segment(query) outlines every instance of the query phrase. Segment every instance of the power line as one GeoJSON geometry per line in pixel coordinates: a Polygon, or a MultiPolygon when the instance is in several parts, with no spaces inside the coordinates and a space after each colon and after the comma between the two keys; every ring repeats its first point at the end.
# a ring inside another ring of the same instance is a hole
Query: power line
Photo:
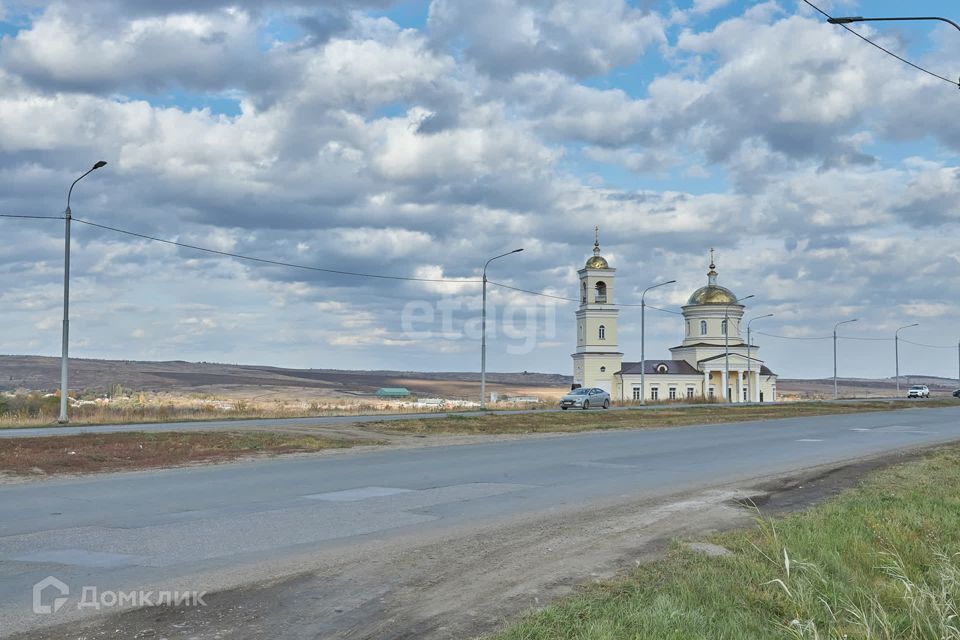
{"type": "Polygon", "coordinates": [[[913,345],[918,346],[929,348],[942,349],[957,349],[959,345],[934,345],[915,342],[908,340],[904,339],[900,339],[900,341],[913,345]]]}
{"type": "Polygon", "coordinates": [[[769,337],[782,339],[797,340],[827,340],[832,339],[832,336],[789,336],[773,334],[759,331],[752,332],[769,337]]]}
{"type": "Polygon", "coordinates": [[[28,215],[6,214],[0,214],[0,218],[30,219],[51,219],[60,220],[64,219],[64,216],[48,216],[28,215]]]}
{"type": "MultiPolygon", "coordinates": [[[[954,81],[922,67],[906,59],[882,46],[859,33],[845,24],[838,24],[844,29],[876,48],[904,63],[922,72],[960,88],[960,81],[954,81]]],[[[830,20],[831,16],[808,0],[802,0],[809,6],[830,20]]]]}
{"type": "Polygon", "coordinates": [[[393,280],[443,283],[456,284],[470,284],[481,283],[481,280],[463,280],[432,278],[424,278],[401,276],[395,276],[338,270],[311,266],[243,255],[151,236],[89,221],[74,217],[73,221],[90,226],[156,242],[232,258],[273,265],[326,273],[359,277],[393,280]]]}
{"type": "Polygon", "coordinates": [[[843,340],[869,341],[892,341],[895,339],[889,338],[863,337],[844,336],[838,336],[838,339],[843,340]]]}

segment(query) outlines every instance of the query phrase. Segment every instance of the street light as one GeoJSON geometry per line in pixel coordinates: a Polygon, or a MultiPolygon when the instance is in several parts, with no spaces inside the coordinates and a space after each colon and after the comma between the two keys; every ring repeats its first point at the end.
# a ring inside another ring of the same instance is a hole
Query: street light
{"type": "MultiPolygon", "coordinates": [[[[732,398],[728,389],[729,381],[729,310],[730,304],[725,309],[723,329],[724,327],[725,349],[725,365],[723,383],[723,389],[725,396],[727,402],[731,402],[732,398]]],[[[734,300],[733,305],[739,304],[742,301],[756,296],[752,294],[734,300]]]]}
{"type": "Polygon", "coordinates": [[[898,348],[899,336],[898,338],[899,331],[904,329],[919,326],[918,322],[898,328],[895,332],[895,373],[897,394],[899,398],[900,392],[899,360],[899,352],[898,348]]]}
{"type": "Polygon", "coordinates": [[[834,400],[838,399],[837,367],[837,328],[841,325],[858,321],[858,319],[852,319],[839,322],[834,326],[833,333],[833,370],[834,392],[834,400]]]}
{"type": "Polygon", "coordinates": [[[753,321],[766,318],[773,317],[773,313],[767,314],[755,317],[749,320],[747,326],[747,365],[748,369],[747,374],[747,385],[749,401],[752,402],[759,401],[760,398],[754,399],[754,389],[752,383],[751,356],[750,358],[752,341],[751,338],[751,325],[753,321]]]}
{"type": "MultiPolygon", "coordinates": [[[[645,392],[645,296],[648,291],[652,289],[670,284],[676,283],[676,279],[648,286],[643,292],[641,296],[641,394],[641,405],[646,405],[645,392]]],[[[621,390],[622,392],[622,383],[621,390]]]]}
{"type": "Polygon", "coordinates": [[[58,422],[63,424],[68,422],[68,349],[69,327],[69,282],[70,260],[70,239],[72,214],[70,203],[73,188],[81,180],[92,172],[105,166],[107,162],[101,160],[95,163],[91,168],[72,183],[68,191],[67,204],[65,211],[64,291],[63,300],[61,383],[60,412],[58,422]]]}
{"type": "Polygon", "coordinates": [[[946,18],[934,16],[910,17],[892,17],[870,18],[859,16],[851,16],[849,17],[834,17],[828,18],[827,22],[831,24],[836,24],[843,25],[858,22],[885,21],[926,21],[933,20],[945,22],[960,30],[960,25],[953,21],[946,18]]]}
{"type": "Polygon", "coordinates": [[[481,409],[486,408],[485,378],[486,370],[486,300],[487,278],[487,266],[494,260],[516,253],[524,250],[520,248],[509,252],[493,257],[486,261],[483,269],[482,282],[482,324],[481,331],[482,335],[481,340],[481,398],[480,405],[481,409]]]}

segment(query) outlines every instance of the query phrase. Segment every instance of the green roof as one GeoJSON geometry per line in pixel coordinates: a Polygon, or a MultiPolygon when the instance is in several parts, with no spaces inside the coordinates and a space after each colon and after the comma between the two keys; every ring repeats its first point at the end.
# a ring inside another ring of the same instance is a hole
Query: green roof
{"type": "Polygon", "coordinates": [[[405,388],[381,388],[377,390],[376,395],[381,396],[406,396],[410,395],[410,391],[405,388]]]}

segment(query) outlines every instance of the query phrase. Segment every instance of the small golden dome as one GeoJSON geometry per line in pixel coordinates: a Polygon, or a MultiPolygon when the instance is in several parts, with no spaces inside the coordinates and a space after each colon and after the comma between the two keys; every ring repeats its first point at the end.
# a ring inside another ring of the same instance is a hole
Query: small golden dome
{"type": "Polygon", "coordinates": [[[586,261],[585,268],[592,269],[609,269],[608,261],[600,255],[601,252],[599,244],[599,227],[595,227],[595,242],[593,250],[593,256],[586,261]]]}
{"type": "Polygon", "coordinates": [[[609,267],[608,263],[604,257],[598,255],[594,255],[586,261],[586,268],[593,269],[608,269],[609,267]]]}

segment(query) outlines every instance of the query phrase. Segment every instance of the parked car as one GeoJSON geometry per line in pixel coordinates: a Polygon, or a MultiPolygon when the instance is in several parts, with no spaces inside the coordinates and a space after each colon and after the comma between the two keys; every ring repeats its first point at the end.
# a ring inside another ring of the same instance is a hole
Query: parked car
{"type": "Polygon", "coordinates": [[[960,398],[960,389],[958,389],[953,392],[953,396],[959,398],[960,398]]]}
{"type": "Polygon", "coordinates": [[[609,408],[611,398],[609,393],[599,388],[579,388],[573,390],[561,398],[560,403],[560,408],[564,410],[571,408],[579,408],[585,410],[591,407],[601,407],[605,409],[609,408]]]}
{"type": "Polygon", "coordinates": [[[908,398],[929,398],[930,393],[928,387],[924,385],[914,385],[909,388],[907,395],[908,398]]]}

